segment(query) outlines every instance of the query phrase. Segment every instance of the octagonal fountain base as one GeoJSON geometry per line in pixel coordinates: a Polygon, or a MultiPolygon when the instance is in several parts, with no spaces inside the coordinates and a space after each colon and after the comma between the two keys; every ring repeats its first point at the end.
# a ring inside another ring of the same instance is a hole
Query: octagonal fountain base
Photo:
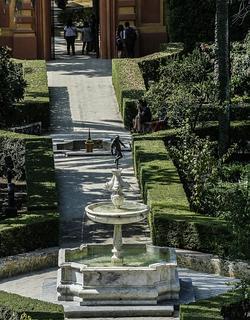
{"type": "Polygon", "coordinates": [[[158,302],[171,299],[178,299],[180,290],[175,251],[173,248],[160,247],[144,244],[128,244],[123,245],[124,255],[124,264],[121,266],[115,266],[110,263],[110,253],[112,249],[113,245],[89,244],[73,249],[61,249],[59,252],[59,260],[58,283],[57,287],[58,295],[58,299],[62,301],[78,301],[82,306],[101,305],[105,306],[114,305],[157,305],[158,302]]]}

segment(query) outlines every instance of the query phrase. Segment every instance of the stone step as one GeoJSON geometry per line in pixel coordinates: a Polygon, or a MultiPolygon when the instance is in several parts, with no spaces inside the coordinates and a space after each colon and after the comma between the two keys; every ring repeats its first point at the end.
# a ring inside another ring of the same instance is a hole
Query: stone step
{"type": "Polygon", "coordinates": [[[173,316],[174,312],[174,306],[167,306],[152,305],[148,306],[65,306],[64,310],[66,318],[70,319],[91,318],[96,318],[100,317],[105,318],[111,317],[109,318],[118,317],[122,318],[135,317],[144,317],[144,318],[152,316],[157,318],[162,317],[168,317],[173,316]]]}

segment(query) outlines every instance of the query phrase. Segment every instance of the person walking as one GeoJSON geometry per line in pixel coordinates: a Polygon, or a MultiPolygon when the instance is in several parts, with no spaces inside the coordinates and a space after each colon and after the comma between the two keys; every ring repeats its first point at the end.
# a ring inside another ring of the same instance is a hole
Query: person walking
{"type": "Polygon", "coordinates": [[[84,56],[85,52],[85,46],[86,48],[86,54],[88,54],[89,53],[91,49],[92,39],[92,34],[91,29],[87,21],[85,21],[82,30],[81,28],[82,36],[82,40],[83,44],[82,49],[82,53],[84,56]]]}
{"type": "Polygon", "coordinates": [[[117,54],[118,58],[123,58],[125,56],[124,51],[124,46],[123,37],[124,27],[121,23],[120,26],[119,24],[116,32],[116,36],[115,41],[116,39],[117,54]]]}
{"type": "Polygon", "coordinates": [[[129,58],[134,58],[135,56],[135,45],[137,38],[137,34],[135,29],[131,27],[130,28],[130,24],[127,20],[125,23],[125,29],[123,34],[124,34],[123,38],[125,43],[126,53],[126,57],[129,58]]]}
{"type": "Polygon", "coordinates": [[[70,47],[73,55],[75,55],[75,40],[77,37],[77,29],[74,25],[71,19],[69,20],[68,20],[67,24],[64,28],[64,38],[66,39],[67,47],[67,54],[70,55],[70,47]]]}

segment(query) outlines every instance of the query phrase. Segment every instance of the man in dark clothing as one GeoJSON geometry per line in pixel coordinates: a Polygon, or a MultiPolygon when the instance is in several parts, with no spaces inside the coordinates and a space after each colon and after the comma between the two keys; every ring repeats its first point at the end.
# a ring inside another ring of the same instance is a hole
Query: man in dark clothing
{"type": "Polygon", "coordinates": [[[126,50],[126,56],[129,58],[134,58],[135,54],[135,44],[137,37],[137,35],[135,29],[131,27],[130,26],[129,21],[125,22],[124,39],[126,50]]]}
{"type": "Polygon", "coordinates": [[[152,121],[152,114],[150,109],[145,100],[141,100],[142,109],[141,114],[141,119],[140,117],[141,123],[141,127],[143,133],[145,130],[145,124],[152,121]]]}

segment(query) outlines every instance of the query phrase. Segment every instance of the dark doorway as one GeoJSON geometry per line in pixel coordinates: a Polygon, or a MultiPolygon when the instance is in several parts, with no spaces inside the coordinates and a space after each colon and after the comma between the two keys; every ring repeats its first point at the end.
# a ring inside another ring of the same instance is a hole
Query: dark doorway
{"type": "MultiPolygon", "coordinates": [[[[61,6],[58,6],[58,0],[51,0],[51,59],[54,59],[64,51],[62,51],[65,46],[63,35],[63,29],[65,24],[64,20],[70,17],[70,11],[72,14],[74,23],[77,27],[80,32],[84,21],[88,21],[92,30],[93,40],[93,53],[95,52],[96,58],[99,58],[100,46],[99,36],[100,32],[99,23],[99,0],[92,0],[86,1],[87,3],[86,7],[82,6],[82,10],[86,9],[85,13],[81,17],[81,5],[79,5],[77,1],[68,0],[65,11],[61,6]],[[80,13],[75,14],[79,10],[80,13]]],[[[78,41],[78,45],[79,47],[81,37],[79,34],[78,41]]]]}

